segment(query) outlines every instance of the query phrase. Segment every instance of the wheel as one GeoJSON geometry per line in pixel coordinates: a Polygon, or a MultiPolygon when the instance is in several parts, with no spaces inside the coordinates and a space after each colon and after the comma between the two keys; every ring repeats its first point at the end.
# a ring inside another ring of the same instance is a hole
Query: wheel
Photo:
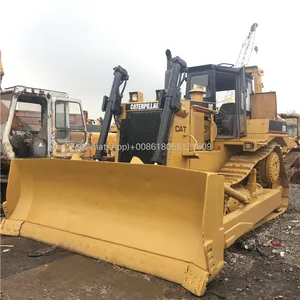
{"type": "Polygon", "coordinates": [[[279,180],[280,172],[280,160],[279,156],[277,152],[271,152],[270,154],[259,163],[259,168],[258,168],[260,180],[261,180],[263,187],[269,187],[271,186],[279,180]]]}
{"type": "Polygon", "coordinates": [[[279,179],[280,171],[280,161],[279,156],[276,152],[272,152],[267,158],[267,161],[266,165],[267,169],[266,176],[269,183],[275,183],[279,179]]]}

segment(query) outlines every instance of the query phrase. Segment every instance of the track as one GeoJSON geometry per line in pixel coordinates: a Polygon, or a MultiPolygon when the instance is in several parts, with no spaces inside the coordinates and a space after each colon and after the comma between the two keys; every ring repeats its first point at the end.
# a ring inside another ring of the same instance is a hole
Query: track
{"type": "Polygon", "coordinates": [[[271,143],[271,144],[264,146],[255,152],[242,152],[241,154],[232,156],[229,160],[221,169],[218,174],[225,176],[225,184],[230,186],[238,183],[248,176],[257,163],[269,155],[274,149],[277,145],[275,143],[271,143]]]}

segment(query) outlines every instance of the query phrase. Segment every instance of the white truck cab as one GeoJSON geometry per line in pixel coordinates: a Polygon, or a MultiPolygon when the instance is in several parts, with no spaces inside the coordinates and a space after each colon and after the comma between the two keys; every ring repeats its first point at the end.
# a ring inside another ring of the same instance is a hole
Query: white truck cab
{"type": "Polygon", "coordinates": [[[76,152],[83,152],[88,140],[82,107],[80,100],[69,98],[68,93],[21,86],[15,86],[6,89],[0,92],[1,108],[1,160],[10,160],[14,158],[30,158],[34,157],[39,158],[51,157],[66,158],[71,157],[76,152]]]}

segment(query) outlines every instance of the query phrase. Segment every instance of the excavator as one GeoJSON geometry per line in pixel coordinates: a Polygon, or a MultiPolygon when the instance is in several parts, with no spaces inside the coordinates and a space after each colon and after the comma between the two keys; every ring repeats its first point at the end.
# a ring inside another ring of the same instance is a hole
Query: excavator
{"type": "Polygon", "coordinates": [[[167,63],[164,88],[156,91],[154,100],[146,102],[140,92],[133,92],[128,102],[122,102],[124,89],[129,78],[127,70],[120,66],[114,68],[114,78],[109,97],[104,95],[102,109],[105,113],[96,152],[92,160],[12,159],[5,208],[5,217],[1,224],[1,234],[26,237],[162,278],[180,284],[192,293],[199,296],[205,293],[207,284],[220,273],[224,265],[224,249],[230,246],[244,234],[284,213],[287,208],[289,196],[289,184],[283,161],[282,147],[286,146],[287,132],[286,121],[277,119],[276,92],[262,92],[261,76],[264,72],[257,67],[245,68],[236,68],[226,65],[204,65],[188,67],[184,60],[166,50],[167,63]],[[117,127],[117,141],[116,154],[113,162],[107,159],[107,138],[113,117],[117,127]],[[216,112],[216,97],[218,92],[234,91],[234,102],[224,103],[216,112]],[[181,94],[181,86],[186,82],[185,95],[181,94]]]}
{"type": "Polygon", "coordinates": [[[296,113],[279,113],[278,115],[280,119],[286,120],[287,124],[287,128],[289,137],[289,142],[287,146],[283,148],[284,156],[284,161],[288,177],[291,183],[300,184],[300,115],[296,113]]]}

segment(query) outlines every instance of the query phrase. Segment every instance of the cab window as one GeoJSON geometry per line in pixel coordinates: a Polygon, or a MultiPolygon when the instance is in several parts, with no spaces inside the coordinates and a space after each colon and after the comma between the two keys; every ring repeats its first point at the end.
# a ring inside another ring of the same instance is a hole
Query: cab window
{"type": "Polygon", "coordinates": [[[58,143],[65,143],[72,142],[81,143],[85,142],[86,136],[84,129],[84,123],[82,115],[82,110],[80,104],[76,102],[66,101],[61,101],[57,100],[55,104],[55,122],[56,132],[55,136],[58,143]]]}

